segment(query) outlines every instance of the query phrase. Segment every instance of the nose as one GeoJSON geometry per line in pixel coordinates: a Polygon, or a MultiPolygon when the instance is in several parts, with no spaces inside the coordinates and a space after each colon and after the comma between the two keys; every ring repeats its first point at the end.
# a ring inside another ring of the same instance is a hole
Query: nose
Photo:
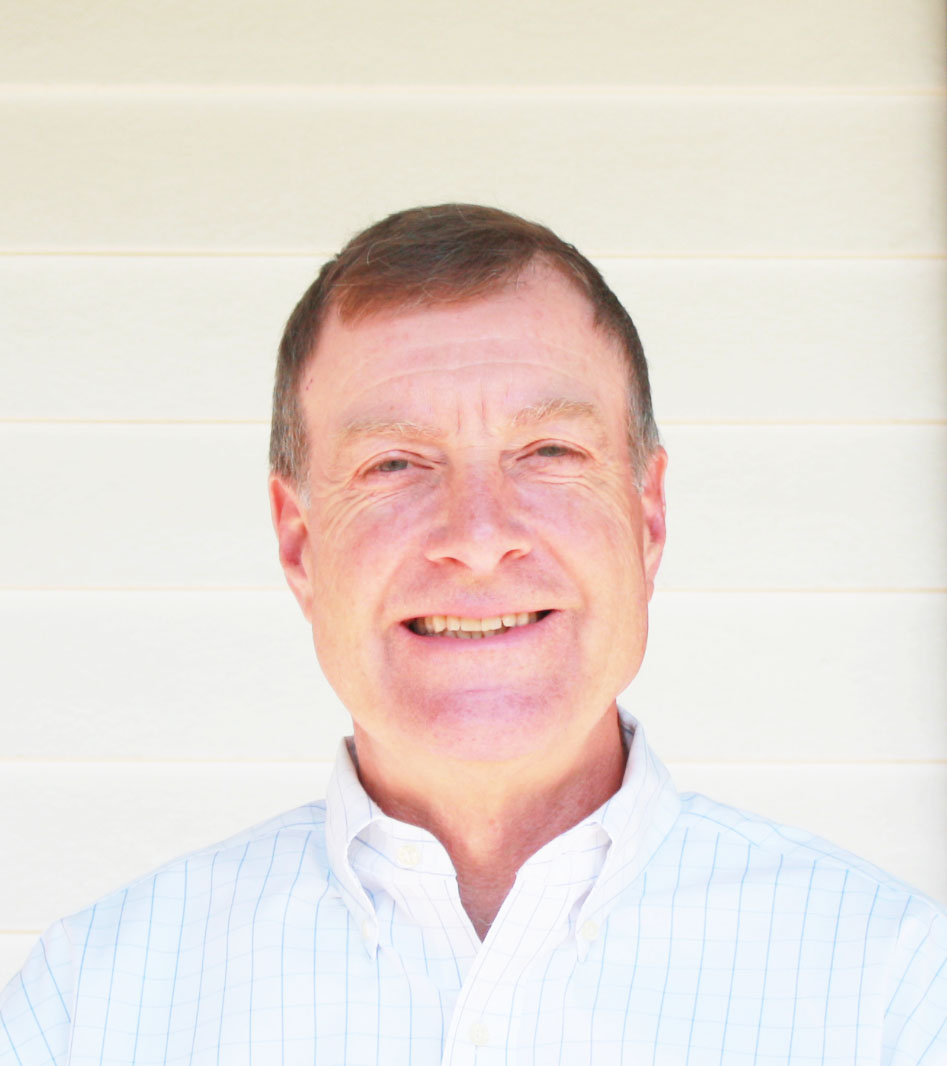
{"type": "Polygon", "coordinates": [[[501,471],[477,471],[466,469],[454,471],[441,488],[444,498],[435,523],[428,537],[425,554],[433,563],[453,562],[478,575],[492,574],[501,563],[523,557],[530,551],[531,541],[515,503],[513,486],[507,483],[501,471]]]}

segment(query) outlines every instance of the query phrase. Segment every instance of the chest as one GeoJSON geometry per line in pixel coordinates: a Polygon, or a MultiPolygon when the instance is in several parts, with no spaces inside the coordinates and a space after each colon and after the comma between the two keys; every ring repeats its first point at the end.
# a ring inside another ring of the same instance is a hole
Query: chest
{"type": "Polygon", "coordinates": [[[122,980],[122,959],[115,958],[109,985],[89,984],[77,1015],[70,1063],[101,1063],[282,1064],[448,1066],[538,1066],[599,1063],[695,1066],[819,1062],[866,1066],[880,1061],[883,971],[856,920],[829,925],[759,908],[736,910],[690,906],[687,900],[632,898],[612,908],[602,920],[583,918],[573,901],[559,900],[560,913],[541,912],[550,902],[513,893],[484,943],[473,941],[458,900],[432,900],[423,925],[393,900],[378,908],[377,950],[368,950],[364,930],[339,901],[324,901],[316,913],[306,907],[257,908],[252,918],[175,945],[152,942],[146,980],[122,980]]]}

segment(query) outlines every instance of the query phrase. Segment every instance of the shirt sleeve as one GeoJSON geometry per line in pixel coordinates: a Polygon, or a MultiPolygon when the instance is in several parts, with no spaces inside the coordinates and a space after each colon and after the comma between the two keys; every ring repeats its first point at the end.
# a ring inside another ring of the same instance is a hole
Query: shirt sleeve
{"type": "Polygon", "coordinates": [[[22,969],[0,994],[0,1066],[67,1066],[71,1031],[71,1003],[74,965],[73,947],[63,924],[59,922],[36,944],[22,969]]]}
{"type": "Polygon", "coordinates": [[[887,1066],[939,1066],[947,1062],[947,913],[926,903],[915,900],[916,906],[909,908],[901,922],[896,955],[899,964],[894,968],[895,978],[893,992],[885,1017],[882,1062],[887,1066]]]}

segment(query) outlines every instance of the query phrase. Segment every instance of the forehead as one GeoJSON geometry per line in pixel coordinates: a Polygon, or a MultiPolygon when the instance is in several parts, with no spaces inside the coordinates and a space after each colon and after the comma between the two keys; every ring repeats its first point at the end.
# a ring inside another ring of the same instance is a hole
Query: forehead
{"type": "Polygon", "coordinates": [[[476,403],[513,410],[554,400],[625,408],[627,374],[625,360],[617,342],[594,322],[592,307],[584,295],[558,272],[541,266],[530,270],[494,294],[460,303],[405,310],[384,310],[347,323],[333,311],[328,315],[300,384],[301,400],[310,427],[397,415],[406,404],[417,407],[454,405],[458,410],[476,403]]]}

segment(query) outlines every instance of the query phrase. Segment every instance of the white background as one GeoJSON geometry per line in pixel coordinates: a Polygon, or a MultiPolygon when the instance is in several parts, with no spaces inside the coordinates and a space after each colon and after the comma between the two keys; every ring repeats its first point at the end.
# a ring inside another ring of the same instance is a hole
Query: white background
{"type": "Polygon", "coordinates": [[[305,627],[279,573],[264,494],[268,401],[276,345],[284,318],[323,260],[354,231],[402,206],[453,199],[492,203],[546,222],[594,258],[633,313],[649,353],[658,418],[669,450],[669,544],[653,611],[650,655],[626,699],[682,786],[817,830],[947,900],[947,502],[947,251],[944,6],[935,0],[864,4],[864,0],[590,0],[497,0],[205,1],[2,0],[0,46],[0,360],[0,983],[46,924],[154,865],[319,795],[346,718],[318,674],[305,627]]]}

